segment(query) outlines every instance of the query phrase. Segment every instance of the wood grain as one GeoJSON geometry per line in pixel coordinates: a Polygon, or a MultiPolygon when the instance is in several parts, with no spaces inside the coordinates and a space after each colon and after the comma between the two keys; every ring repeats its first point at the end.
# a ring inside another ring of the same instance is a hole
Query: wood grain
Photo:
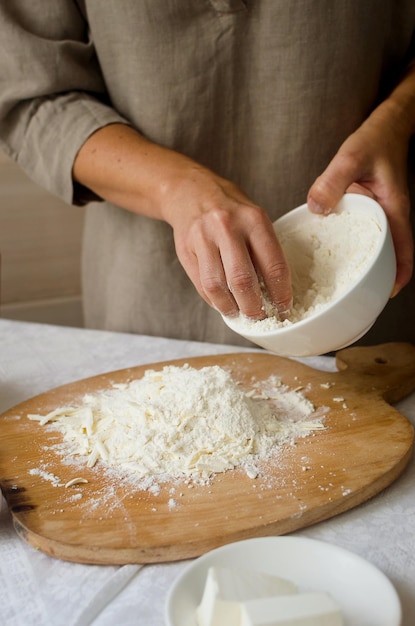
{"type": "Polygon", "coordinates": [[[374,496],[398,478],[410,459],[414,437],[411,423],[390,405],[415,389],[415,346],[402,343],[343,350],[337,354],[338,373],[321,372],[296,361],[264,353],[229,354],[176,360],[117,371],[62,386],[22,403],[0,416],[0,485],[12,512],[16,531],[28,543],[52,556],[76,562],[106,564],[144,563],[170,561],[193,557],[229,542],[251,537],[284,534],[342,513],[374,496]],[[330,408],[325,420],[326,428],[285,447],[276,460],[264,466],[264,476],[252,480],[239,470],[218,474],[209,485],[189,486],[186,482],[163,484],[160,493],[138,490],[128,481],[108,472],[99,464],[93,468],[67,463],[54,447],[62,440],[59,433],[50,431],[27,419],[27,413],[44,413],[66,403],[79,401],[84,393],[106,388],[115,382],[124,382],[141,377],[146,369],[160,369],[167,364],[180,365],[184,363],[197,367],[215,364],[231,369],[234,378],[248,385],[251,379],[264,380],[274,373],[290,388],[305,387],[307,397],[317,406],[330,408]],[[79,475],[89,482],[65,488],[66,482],[79,475]]]}

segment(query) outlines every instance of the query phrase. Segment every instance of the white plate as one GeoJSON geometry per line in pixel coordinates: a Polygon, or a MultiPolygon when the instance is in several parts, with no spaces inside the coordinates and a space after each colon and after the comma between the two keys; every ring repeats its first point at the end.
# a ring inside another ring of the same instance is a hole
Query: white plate
{"type": "Polygon", "coordinates": [[[266,537],[246,540],[226,545],[207,553],[190,564],[175,582],[169,592],[165,609],[165,617],[167,626],[197,626],[195,614],[195,610],[201,599],[209,567],[214,565],[240,568],[253,570],[286,578],[296,583],[301,591],[324,591],[330,593],[341,609],[346,626],[401,626],[401,609],[398,596],[394,588],[386,576],[374,566],[360,557],[344,549],[328,543],[302,537],[266,537]]]}

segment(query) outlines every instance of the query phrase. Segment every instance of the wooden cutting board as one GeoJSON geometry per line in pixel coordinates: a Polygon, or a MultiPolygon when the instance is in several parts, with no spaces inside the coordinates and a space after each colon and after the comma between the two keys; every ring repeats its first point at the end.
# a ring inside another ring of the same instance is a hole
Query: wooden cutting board
{"type": "Polygon", "coordinates": [[[0,416],[0,485],[13,515],[16,531],[28,543],[50,555],[70,561],[101,564],[147,563],[178,560],[193,557],[226,543],[251,537],[284,534],[339,514],[369,499],[389,485],[401,474],[410,459],[414,435],[410,422],[390,405],[415,390],[415,346],[403,343],[342,350],[337,355],[338,372],[328,373],[313,369],[296,361],[264,353],[229,354],[178,360],[126,369],[62,386],[22,403],[0,416]],[[62,440],[59,433],[49,431],[26,417],[28,413],[45,413],[59,406],[80,400],[83,394],[141,377],[146,369],[160,369],[167,364],[181,365],[186,362],[197,368],[214,364],[231,369],[234,378],[248,385],[253,375],[261,381],[276,373],[289,388],[305,387],[308,398],[318,407],[329,407],[325,422],[326,428],[285,447],[275,463],[269,466],[263,478],[250,479],[239,469],[218,474],[209,485],[188,487],[187,483],[163,485],[159,494],[135,490],[126,482],[110,476],[97,465],[90,469],[65,463],[53,446],[62,440]],[[80,475],[89,482],[65,487],[67,482],[80,475]]]}

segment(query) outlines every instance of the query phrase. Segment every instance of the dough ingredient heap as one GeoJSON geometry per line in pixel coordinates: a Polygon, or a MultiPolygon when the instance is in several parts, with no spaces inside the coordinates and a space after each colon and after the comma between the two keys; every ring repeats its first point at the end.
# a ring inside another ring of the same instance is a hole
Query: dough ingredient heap
{"type": "Polygon", "coordinates": [[[155,477],[165,480],[187,476],[207,478],[215,473],[242,466],[250,477],[254,478],[258,472],[256,462],[278,452],[282,445],[309,434],[313,430],[323,428],[321,412],[315,412],[313,404],[299,391],[289,390],[275,375],[260,383],[254,383],[249,391],[244,390],[233,379],[229,372],[217,365],[196,369],[187,364],[183,366],[165,366],[161,371],[147,370],[142,378],[95,393],[84,395],[81,405],[59,407],[45,416],[33,415],[27,416],[63,433],[68,455],[84,455],[88,457],[87,465],[91,467],[100,459],[111,466],[132,472],[138,478],[155,477]]]}
{"type": "Polygon", "coordinates": [[[364,271],[371,263],[378,244],[381,231],[378,223],[374,217],[364,211],[354,212],[345,209],[340,213],[335,213],[325,216],[315,215],[307,221],[304,228],[294,227],[288,224],[281,227],[277,234],[291,271],[293,294],[293,305],[289,318],[281,322],[276,316],[275,310],[263,288],[264,311],[267,316],[264,320],[254,321],[241,314],[236,318],[230,318],[232,326],[241,332],[265,332],[274,331],[293,324],[323,310],[355,284],[364,271]]]}

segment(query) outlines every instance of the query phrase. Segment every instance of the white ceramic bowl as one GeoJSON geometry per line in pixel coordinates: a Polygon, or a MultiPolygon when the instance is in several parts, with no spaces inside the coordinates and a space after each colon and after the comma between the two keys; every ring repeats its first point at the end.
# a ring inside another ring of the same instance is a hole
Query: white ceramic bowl
{"type": "MultiPolygon", "coordinates": [[[[345,211],[358,214],[364,211],[377,225],[378,235],[370,253],[370,258],[361,274],[354,275],[352,280],[344,290],[322,308],[292,324],[265,331],[260,324],[241,324],[239,318],[223,318],[226,324],[234,331],[256,344],[281,356],[300,357],[320,355],[343,348],[355,342],[369,330],[389,300],[394,285],[396,274],[396,262],[394,248],[388,222],[382,207],[375,201],[365,196],[357,194],[346,194],[335,209],[336,214],[345,211]]],[[[277,233],[298,228],[305,232],[311,228],[315,229],[316,221],[327,217],[311,213],[305,204],[288,213],[274,223],[274,228],[277,233]]],[[[338,231],[338,241],[330,241],[331,246],[347,246],[351,254],[361,254],[362,241],[354,246],[355,234],[344,229],[338,231]]]]}
{"type": "Polygon", "coordinates": [[[288,579],[296,584],[300,592],[313,591],[329,593],[340,609],[344,618],[345,626],[365,626],[372,624],[378,626],[398,626],[401,622],[401,608],[397,592],[386,576],[373,565],[359,556],[340,547],[329,543],[304,537],[287,536],[249,539],[229,544],[211,551],[191,562],[176,580],[169,592],[165,607],[165,622],[167,626],[197,626],[196,609],[201,600],[208,570],[212,566],[217,566],[256,571],[288,579]]]}

